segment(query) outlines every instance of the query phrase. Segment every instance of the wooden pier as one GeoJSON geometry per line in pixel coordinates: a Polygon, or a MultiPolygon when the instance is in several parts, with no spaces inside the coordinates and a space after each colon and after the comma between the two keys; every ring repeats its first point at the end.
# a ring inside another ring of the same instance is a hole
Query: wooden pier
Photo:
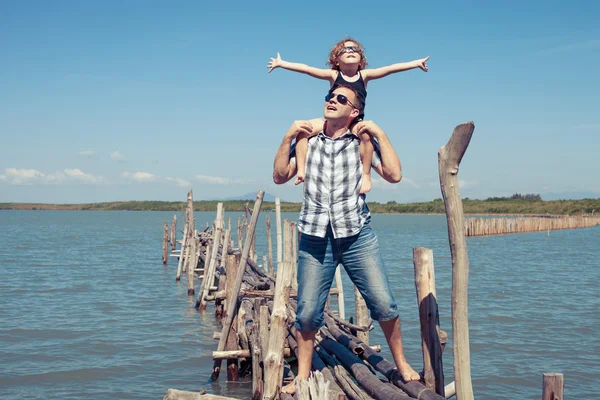
{"type": "MultiPolygon", "coordinates": [[[[222,324],[222,331],[213,333],[213,339],[218,340],[213,356],[212,380],[219,379],[224,359],[228,381],[252,377],[252,399],[288,399],[293,397],[281,392],[281,387],[295,380],[291,367],[297,352],[297,333],[293,324],[296,314],[296,275],[298,238],[296,224],[288,220],[281,221],[279,199],[276,200],[276,266],[274,262],[270,215],[266,217],[267,251],[259,265],[255,246],[256,232],[264,191],[259,191],[251,211],[247,206],[244,216],[238,218],[237,247],[233,240],[231,221],[225,226],[223,206],[219,203],[213,225],[201,231],[195,228],[192,195],[189,191],[182,239],[178,242],[173,234],[176,218],[172,220],[170,234],[165,221],[163,228],[163,261],[166,265],[165,249],[169,241],[173,250],[170,256],[178,258],[175,280],[187,275],[189,296],[195,296],[199,284],[196,308],[200,312],[213,311],[222,324]]],[[[297,384],[297,399],[412,399],[439,400],[455,396],[460,400],[474,399],[471,380],[467,311],[468,275],[469,268],[465,238],[491,229],[467,227],[458,190],[457,170],[475,128],[471,122],[456,127],[447,145],[439,150],[440,180],[446,211],[452,260],[452,320],[455,381],[445,386],[442,357],[448,335],[440,329],[432,250],[422,248],[413,249],[416,296],[421,328],[423,358],[422,381],[404,382],[393,364],[379,354],[380,344],[370,344],[369,332],[373,327],[363,300],[355,287],[351,292],[355,297],[355,322],[345,320],[344,293],[339,272],[335,274],[336,288],[331,288],[324,315],[325,325],[317,333],[312,365],[313,375],[309,381],[297,384]]],[[[563,379],[561,374],[544,374],[543,398],[562,398],[563,379]]],[[[185,392],[169,389],[168,399],[222,398],[218,396],[204,397],[197,393],[185,392]]],[[[578,227],[591,222],[583,217],[566,221],[561,226],[578,227]]],[[[530,222],[527,229],[545,230],[530,222]]],[[[503,232],[501,228],[495,227],[494,232],[503,232]]]]}

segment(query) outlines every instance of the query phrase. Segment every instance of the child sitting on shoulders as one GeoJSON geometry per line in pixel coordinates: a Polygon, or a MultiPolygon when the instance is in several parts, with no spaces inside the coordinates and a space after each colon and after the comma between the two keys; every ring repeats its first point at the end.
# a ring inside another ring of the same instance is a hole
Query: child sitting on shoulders
{"type": "MultiPolygon", "coordinates": [[[[350,86],[357,92],[363,106],[358,116],[351,127],[351,131],[361,139],[360,152],[363,169],[360,193],[367,193],[371,188],[370,170],[374,148],[370,136],[366,133],[358,134],[357,123],[364,119],[364,107],[367,94],[366,87],[369,81],[382,78],[391,74],[417,68],[427,72],[428,68],[426,64],[429,57],[404,63],[398,63],[374,69],[365,69],[367,63],[363,47],[359,42],[351,38],[345,38],[334,45],[330,52],[327,64],[331,69],[323,69],[309,66],[305,64],[290,62],[282,60],[279,53],[268,64],[269,72],[277,68],[282,68],[297,72],[304,73],[318,79],[328,80],[330,84],[330,89],[327,97],[331,97],[332,92],[340,85],[350,86]]],[[[296,145],[297,173],[296,185],[304,181],[308,143],[307,135],[298,136],[296,145]]],[[[323,119],[314,119],[310,121],[313,127],[313,134],[323,131],[323,119]]]]}

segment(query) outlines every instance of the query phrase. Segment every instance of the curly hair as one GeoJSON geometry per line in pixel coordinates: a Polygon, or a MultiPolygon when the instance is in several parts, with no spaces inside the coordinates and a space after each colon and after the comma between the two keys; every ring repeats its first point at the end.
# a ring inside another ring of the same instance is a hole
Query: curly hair
{"type": "Polygon", "coordinates": [[[343,45],[347,42],[354,42],[358,46],[361,59],[358,70],[363,70],[368,64],[366,58],[364,54],[364,48],[358,41],[351,37],[347,37],[342,40],[336,43],[330,51],[329,58],[326,64],[332,69],[339,70],[339,66],[337,64],[337,60],[340,53],[345,46],[343,45]]]}

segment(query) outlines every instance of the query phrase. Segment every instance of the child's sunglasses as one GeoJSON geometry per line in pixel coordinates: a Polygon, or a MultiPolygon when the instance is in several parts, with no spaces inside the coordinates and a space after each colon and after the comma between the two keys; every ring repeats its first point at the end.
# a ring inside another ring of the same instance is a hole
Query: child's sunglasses
{"type": "Polygon", "coordinates": [[[331,99],[336,98],[337,102],[338,102],[343,105],[347,105],[348,104],[353,108],[358,109],[357,107],[353,105],[345,95],[341,94],[338,94],[330,93],[326,95],[325,100],[328,103],[331,99]]]}
{"type": "Polygon", "coordinates": [[[339,55],[350,52],[351,51],[355,53],[360,53],[360,48],[357,46],[345,46],[339,51],[338,55],[339,55]]]}

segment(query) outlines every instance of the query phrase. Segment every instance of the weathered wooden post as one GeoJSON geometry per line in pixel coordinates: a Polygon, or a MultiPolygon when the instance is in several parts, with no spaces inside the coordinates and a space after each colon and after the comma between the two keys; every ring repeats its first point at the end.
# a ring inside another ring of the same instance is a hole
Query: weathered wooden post
{"type": "Polygon", "coordinates": [[[238,216],[237,229],[238,247],[239,250],[241,251],[243,247],[242,230],[241,217],[238,216]]]}
{"type": "Polygon", "coordinates": [[[176,281],[179,281],[181,275],[182,267],[184,264],[185,255],[186,249],[188,245],[187,235],[188,227],[188,222],[186,221],[184,228],[182,242],[181,249],[179,257],[177,270],[176,275],[176,281]]]}
{"type": "Polygon", "coordinates": [[[270,276],[274,276],[273,257],[272,239],[271,236],[271,222],[270,217],[268,214],[266,217],[266,233],[267,237],[268,257],[268,272],[270,276]]]}
{"type": "Polygon", "coordinates": [[[559,373],[543,373],[543,385],[542,400],[564,400],[564,378],[563,374],[559,373]]]}
{"type": "Polygon", "coordinates": [[[163,226],[163,232],[162,253],[162,259],[163,265],[167,265],[168,253],[168,226],[166,221],[164,221],[163,226]]]}
{"type": "Polygon", "coordinates": [[[424,366],[423,373],[426,386],[440,395],[444,396],[444,380],[442,358],[442,351],[439,334],[440,329],[439,324],[439,317],[437,297],[435,285],[434,263],[432,250],[424,248],[413,248],[413,259],[415,278],[415,282],[421,329],[422,346],[424,366]]]}
{"type": "MultiPolygon", "coordinates": [[[[265,381],[264,395],[262,399],[275,399],[279,397],[283,375],[285,339],[287,335],[287,309],[286,305],[289,300],[289,296],[292,286],[291,282],[292,276],[292,265],[291,261],[284,261],[278,265],[273,308],[271,316],[271,331],[269,337],[267,354],[264,359],[265,381]]],[[[293,233],[292,234],[293,225],[286,219],[285,223],[286,239],[284,254],[284,260],[291,260],[293,233]]]]}
{"type": "Polygon", "coordinates": [[[337,296],[338,304],[338,314],[341,319],[345,319],[345,303],[343,291],[343,285],[342,281],[340,264],[336,267],[335,276],[335,281],[336,287],[339,291],[337,296]]]}
{"type": "MultiPolygon", "coordinates": [[[[189,219],[187,236],[189,241],[193,239],[195,231],[195,224],[193,204],[193,193],[190,189],[187,196],[187,214],[189,219]]],[[[187,255],[185,261],[183,268],[183,272],[185,273],[189,267],[190,259],[187,255]]],[[[189,250],[188,253],[189,255],[189,250]]],[[[191,267],[194,268],[196,267],[191,267]]]]}
{"type": "Polygon", "coordinates": [[[276,232],[277,238],[276,237],[277,252],[277,262],[278,264],[283,261],[282,246],[283,241],[282,238],[281,212],[280,200],[281,199],[277,198],[275,199],[276,211],[276,232]]]}
{"type": "MultiPolygon", "coordinates": [[[[356,317],[356,324],[360,326],[367,326],[370,324],[369,315],[368,309],[366,305],[366,302],[360,292],[356,286],[354,286],[355,301],[356,317]]],[[[356,336],[363,342],[367,345],[369,344],[369,330],[365,331],[357,331],[356,336]]]]}
{"type": "Polygon", "coordinates": [[[214,271],[215,271],[218,258],[218,252],[222,235],[223,223],[222,217],[223,209],[223,203],[218,203],[217,208],[217,218],[215,222],[216,229],[213,233],[213,243],[212,252],[208,266],[205,262],[204,277],[196,304],[196,308],[202,310],[206,310],[206,297],[207,297],[211,286],[213,286],[214,280],[214,271]]]}
{"type": "MultiPolygon", "coordinates": [[[[255,232],[257,220],[260,213],[260,209],[264,195],[264,191],[260,190],[257,195],[252,216],[252,220],[249,228],[247,231],[247,235],[239,265],[235,279],[234,286],[232,292],[233,294],[231,298],[233,300],[227,302],[226,320],[223,324],[223,327],[217,350],[220,351],[224,350],[227,335],[231,327],[237,304],[236,300],[242,284],[245,268],[250,250],[251,239],[255,232]]],[[[218,379],[221,364],[220,360],[215,360],[213,368],[212,379],[218,379]]],[[[228,282],[232,277],[233,276],[228,276],[228,282]]]]}
{"type": "Polygon", "coordinates": [[[194,233],[192,236],[190,246],[190,255],[191,262],[187,272],[188,292],[188,296],[192,296],[195,294],[194,283],[194,277],[195,269],[198,263],[199,255],[198,241],[197,240],[194,233]]]}
{"type": "Polygon", "coordinates": [[[175,213],[171,222],[170,231],[170,238],[171,250],[174,251],[176,250],[176,240],[177,236],[176,234],[177,216],[175,213]]]}
{"type": "Polygon", "coordinates": [[[446,211],[450,247],[452,258],[452,313],[454,365],[457,399],[462,400],[470,400],[474,398],[471,379],[468,319],[468,278],[469,266],[466,242],[463,227],[464,215],[462,203],[460,198],[457,175],[460,163],[469,144],[474,130],[473,121],[457,126],[447,144],[438,150],[438,160],[441,189],[446,211]]]}

